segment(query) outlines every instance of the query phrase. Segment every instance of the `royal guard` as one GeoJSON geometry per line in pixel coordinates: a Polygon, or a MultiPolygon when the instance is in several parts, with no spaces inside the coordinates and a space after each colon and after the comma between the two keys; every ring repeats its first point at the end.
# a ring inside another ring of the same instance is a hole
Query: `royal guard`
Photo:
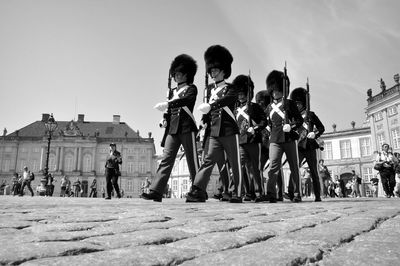
{"type": "Polygon", "coordinates": [[[161,202],[166,187],[175,162],[176,156],[181,145],[183,146],[190,174],[192,184],[199,167],[196,144],[197,126],[193,115],[193,111],[198,91],[196,86],[193,83],[197,69],[197,65],[194,59],[190,56],[185,54],[181,54],[172,61],[169,72],[169,85],[171,76],[178,86],[168,91],[168,100],[157,104],[155,108],[167,114],[164,114],[166,130],[165,139],[162,143],[164,147],[162,159],[148,193],[145,192],[140,195],[143,199],[161,202]]]}
{"type": "Polygon", "coordinates": [[[233,80],[233,84],[236,88],[238,92],[238,100],[235,112],[236,117],[239,128],[239,138],[241,161],[244,180],[245,195],[244,200],[248,201],[253,200],[260,203],[263,199],[263,184],[262,175],[263,165],[261,165],[262,130],[267,126],[267,119],[263,109],[258,104],[251,102],[254,94],[254,84],[250,77],[245,75],[239,75],[233,80]]]}
{"type": "Polygon", "coordinates": [[[309,93],[305,88],[300,87],[295,89],[291,92],[290,97],[296,104],[298,109],[302,116],[304,120],[303,126],[299,128],[298,133],[299,131],[298,151],[300,164],[305,160],[309,167],[314,190],[315,200],[317,202],[321,201],[321,196],[320,194],[321,190],[319,177],[318,172],[318,166],[316,150],[319,149],[319,145],[316,140],[323,134],[325,130],[324,126],[318,117],[315,113],[309,110],[309,93]]]}
{"type": "Polygon", "coordinates": [[[304,121],[294,102],[287,98],[289,91],[290,81],[286,74],[286,66],[284,72],[274,70],[267,76],[266,83],[267,89],[273,100],[268,106],[267,111],[268,125],[271,129],[269,150],[270,168],[268,174],[269,178],[267,184],[267,199],[274,204],[277,200],[276,188],[278,175],[281,170],[283,153],[285,153],[290,169],[290,174],[288,195],[291,201],[296,202],[301,202],[301,188],[299,176],[299,168],[297,146],[296,141],[298,137],[296,130],[302,125],[304,121]]]}
{"type": "Polygon", "coordinates": [[[205,202],[207,196],[206,189],[215,164],[225,159],[225,153],[232,171],[232,173],[229,178],[231,197],[229,202],[234,203],[242,203],[241,195],[242,175],[240,160],[239,143],[239,130],[234,113],[235,104],[237,100],[237,91],[235,87],[224,80],[231,76],[231,66],[233,58],[229,50],[222,46],[218,45],[213,45],[207,49],[204,55],[206,66],[206,71],[214,82],[207,98],[197,109],[204,114],[210,113],[210,131],[208,151],[205,156],[204,161],[197,174],[190,192],[187,195],[186,202],[205,202]]]}

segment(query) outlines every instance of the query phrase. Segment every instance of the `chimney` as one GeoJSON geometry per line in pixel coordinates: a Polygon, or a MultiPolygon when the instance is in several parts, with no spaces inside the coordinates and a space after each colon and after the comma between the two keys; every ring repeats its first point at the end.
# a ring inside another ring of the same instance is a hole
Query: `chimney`
{"type": "Polygon", "coordinates": [[[355,121],[352,121],[351,123],[352,129],[355,129],[355,121]]]}
{"type": "Polygon", "coordinates": [[[47,113],[43,113],[42,116],[42,120],[40,121],[44,122],[47,122],[49,118],[50,115],[47,113]]]}
{"type": "Polygon", "coordinates": [[[113,124],[119,124],[120,122],[120,115],[113,115],[113,124]]]}
{"type": "Polygon", "coordinates": [[[76,122],[80,122],[83,123],[84,121],[84,114],[78,114],[78,121],[76,122]]]}
{"type": "Polygon", "coordinates": [[[332,125],[333,131],[334,132],[336,132],[336,129],[337,125],[335,124],[332,125]]]}
{"type": "Polygon", "coordinates": [[[4,128],[3,132],[3,136],[4,138],[7,134],[7,130],[8,129],[4,128]]]}
{"type": "Polygon", "coordinates": [[[152,132],[148,132],[148,138],[151,139],[152,137],[152,132]]]}

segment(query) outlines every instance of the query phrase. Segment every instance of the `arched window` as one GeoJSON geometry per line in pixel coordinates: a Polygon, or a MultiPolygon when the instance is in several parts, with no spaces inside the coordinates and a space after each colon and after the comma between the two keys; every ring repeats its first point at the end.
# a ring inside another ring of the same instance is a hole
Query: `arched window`
{"type": "Polygon", "coordinates": [[[70,172],[74,170],[73,167],[73,156],[72,154],[68,154],[65,156],[64,169],[65,171],[70,172]]]}
{"type": "Polygon", "coordinates": [[[56,169],[56,159],[54,154],[50,154],[49,157],[49,163],[48,165],[49,169],[47,170],[51,171],[55,171],[56,169]]]}
{"type": "Polygon", "coordinates": [[[83,172],[88,172],[92,171],[92,156],[89,154],[85,154],[83,157],[83,172]]]}

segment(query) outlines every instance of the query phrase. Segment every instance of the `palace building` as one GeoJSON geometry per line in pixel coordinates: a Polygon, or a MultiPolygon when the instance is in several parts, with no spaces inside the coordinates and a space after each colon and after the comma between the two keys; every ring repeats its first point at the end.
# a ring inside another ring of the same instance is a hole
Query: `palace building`
{"type": "MultiPolygon", "coordinates": [[[[139,197],[143,180],[147,177],[151,179],[154,175],[156,165],[154,140],[149,132],[148,137],[141,137],[139,131],[135,131],[124,122],[120,121],[120,115],[114,115],[112,121],[95,122],[91,121],[85,121],[83,114],[79,114],[77,121],[57,121],[58,127],[52,136],[51,140],[48,166],[56,181],[55,185],[54,196],[58,196],[60,191],[60,180],[63,175],[68,176],[72,184],[78,179],[82,182],[83,198],[89,194],[92,181],[97,179],[97,196],[102,197],[102,189],[106,190],[105,173],[105,161],[109,151],[109,145],[112,141],[117,144],[117,149],[121,152],[123,160],[119,182],[120,187],[124,192],[125,197],[139,197]]],[[[47,149],[47,135],[44,123],[48,120],[50,114],[43,114],[41,120],[32,123],[8,135],[5,129],[0,142],[0,181],[10,185],[14,171],[20,173],[25,165],[37,176],[31,185],[34,191],[42,178],[42,172],[46,165],[47,149]]]]}

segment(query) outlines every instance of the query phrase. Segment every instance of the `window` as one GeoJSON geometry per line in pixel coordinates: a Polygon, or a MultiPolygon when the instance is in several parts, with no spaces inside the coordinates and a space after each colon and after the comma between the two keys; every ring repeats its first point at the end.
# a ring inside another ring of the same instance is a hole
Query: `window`
{"type": "Polygon", "coordinates": [[[397,108],[396,106],[392,106],[387,109],[388,115],[388,116],[392,116],[396,114],[397,114],[397,108]]]}
{"type": "Polygon", "coordinates": [[[134,171],[134,164],[132,162],[128,162],[127,167],[127,172],[129,173],[133,173],[134,171]]]}
{"type": "Polygon", "coordinates": [[[39,170],[38,167],[39,166],[37,160],[33,160],[32,163],[32,170],[33,172],[37,172],[39,170]]]}
{"type": "Polygon", "coordinates": [[[378,147],[381,147],[384,142],[385,144],[385,140],[384,133],[380,133],[378,134],[377,135],[377,139],[378,147]]]}
{"type": "Polygon", "coordinates": [[[141,173],[145,173],[146,171],[145,163],[140,163],[139,166],[139,172],[141,173]]]}
{"type": "Polygon", "coordinates": [[[392,119],[391,121],[391,125],[394,125],[398,124],[398,119],[392,119]]]}
{"type": "Polygon", "coordinates": [[[38,147],[34,147],[32,151],[35,153],[39,153],[40,152],[40,148],[38,147]]]}
{"type": "Polygon", "coordinates": [[[375,117],[375,121],[379,121],[383,119],[382,112],[377,112],[374,117],[375,117]]]}
{"type": "Polygon", "coordinates": [[[370,179],[373,178],[374,174],[373,173],[372,167],[363,167],[362,170],[362,176],[363,182],[370,182],[370,179]]]}
{"type": "Polygon", "coordinates": [[[176,179],[172,181],[172,190],[174,191],[178,191],[178,179],[177,181],[176,179]]]}
{"type": "Polygon", "coordinates": [[[27,153],[28,151],[27,147],[22,147],[21,150],[22,153],[27,153]]]}
{"type": "Polygon", "coordinates": [[[383,124],[377,124],[376,128],[377,128],[378,131],[383,129],[383,124]]]}
{"type": "Polygon", "coordinates": [[[91,169],[92,159],[90,154],[85,154],[83,158],[83,172],[89,172],[93,169],[91,169]]]}
{"type": "Polygon", "coordinates": [[[324,145],[324,151],[322,151],[323,157],[325,159],[333,159],[332,146],[332,142],[325,142],[324,145]]]}
{"type": "Polygon", "coordinates": [[[73,167],[73,156],[72,154],[68,154],[65,156],[65,160],[64,169],[65,171],[70,172],[74,170],[73,167]]]}
{"type": "Polygon", "coordinates": [[[396,149],[400,148],[400,132],[399,128],[396,128],[391,130],[391,134],[393,143],[393,148],[396,149]]]}
{"type": "Polygon", "coordinates": [[[49,166],[48,164],[49,169],[47,170],[51,171],[55,171],[56,169],[56,159],[54,154],[51,154],[49,157],[49,166]]]}
{"type": "Polygon", "coordinates": [[[187,179],[183,179],[182,182],[182,190],[184,191],[188,191],[188,180],[187,179]]]}
{"type": "Polygon", "coordinates": [[[370,138],[360,138],[360,145],[361,153],[361,157],[363,157],[371,155],[371,143],[370,138]]]}
{"type": "MultiPolygon", "coordinates": [[[[26,165],[27,167],[26,162],[25,160],[21,160],[19,166],[19,168],[15,170],[18,170],[16,171],[22,170],[26,165]]],[[[28,167],[30,170],[29,166],[28,167]]]]}
{"type": "Polygon", "coordinates": [[[133,181],[132,180],[128,180],[127,185],[127,190],[129,191],[133,191],[134,190],[133,181]]]}
{"type": "Polygon", "coordinates": [[[10,170],[10,161],[9,159],[5,159],[3,160],[2,171],[7,172],[10,170]]]}
{"type": "Polygon", "coordinates": [[[352,157],[351,150],[351,144],[350,140],[343,140],[341,141],[340,142],[340,147],[341,157],[342,159],[346,158],[350,158],[352,157]]]}

